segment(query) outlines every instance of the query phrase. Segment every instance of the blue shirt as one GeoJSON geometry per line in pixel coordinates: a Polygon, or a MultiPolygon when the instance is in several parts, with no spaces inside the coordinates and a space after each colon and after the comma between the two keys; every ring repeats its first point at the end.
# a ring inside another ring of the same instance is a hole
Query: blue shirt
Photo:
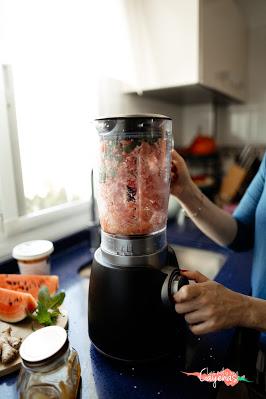
{"type": "MultiPolygon", "coordinates": [[[[253,262],[251,279],[252,295],[259,298],[266,299],[266,155],[265,153],[258,172],[249,186],[239,205],[236,209],[233,215],[238,224],[238,228],[237,235],[230,247],[234,250],[239,251],[244,251],[250,248],[253,248],[253,262]]],[[[266,333],[262,333],[262,340],[266,342],[266,333]]]]}
{"type": "Polygon", "coordinates": [[[266,299],[266,185],[265,181],[266,175],[266,154],[265,154],[257,174],[251,183],[237,208],[232,216],[238,221],[238,230],[237,235],[230,247],[231,248],[237,251],[245,251],[250,248],[254,247],[251,287],[252,285],[252,295],[256,297],[266,299]]]}

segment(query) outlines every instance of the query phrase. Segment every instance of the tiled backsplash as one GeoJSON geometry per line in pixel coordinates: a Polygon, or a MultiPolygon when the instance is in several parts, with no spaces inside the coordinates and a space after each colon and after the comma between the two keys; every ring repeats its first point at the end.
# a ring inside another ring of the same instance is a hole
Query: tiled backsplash
{"type": "Polygon", "coordinates": [[[242,145],[246,144],[261,145],[266,145],[266,101],[265,103],[253,104],[248,104],[240,106],[230,106],[223,114],[223,119],[220,123],[219,128],[218,141],[222,144],[242,145]]]}

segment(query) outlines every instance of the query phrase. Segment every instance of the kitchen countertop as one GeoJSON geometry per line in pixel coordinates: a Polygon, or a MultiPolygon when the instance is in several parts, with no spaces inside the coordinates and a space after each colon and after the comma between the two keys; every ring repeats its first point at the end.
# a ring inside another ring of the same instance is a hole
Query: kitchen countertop
{"type": "MultiPolygon", "coordinates": [[[[66,250],[52,259],[52,273],[60,275],[60,288],[66,291],[64,306],[67,310],[69,315],[69,337],[71,345],[78,351],[82,370],[82,382],[80,392],[80,398],[85,399],[132,399],[150,399],[154,398],[177,399],[184,399],[193,397],[202,398],[213,398],[217,391],[210,383],[203,383],[194,377],[188,377],[180,372],[183,368],[182,360],[178,356],[162,361],[158,364],[140,365],[134,367],[107,359],[97,352],[91,344],[88,335],[87,304],[89,280],[80,276],[78,272],[80,266],[89,262],[92,256],[86,241],[66,250]]],[[[245,294],[250,294],[250,277],[252,252],[234,253],[213,243],[199,232],[191,222],[187,221],[184,227],[179,227],[174,223],[169,223],[168,230],[168,239],[170,243],[217,251],[228,256],[226,263],[216,278],[217,281],[232,289],[245,294]]],[[[198,371],[207,366],[210,371],[218,371],[227,366],[226,354],[230,351],[234,330],[228,330],[217,333],[198,337],[190,335],[189,340],[190,351],[188,357],[191,371],[198,371]]],[[[11,399],[17,398],[16,387],[17,372],[0,379],[0,398],[11,399]]]]}

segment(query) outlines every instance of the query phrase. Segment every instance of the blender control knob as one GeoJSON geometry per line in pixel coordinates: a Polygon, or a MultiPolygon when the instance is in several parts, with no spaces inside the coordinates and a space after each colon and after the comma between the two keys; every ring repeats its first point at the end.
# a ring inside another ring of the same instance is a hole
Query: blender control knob
{"type": "Polygon", "coordinates": [[[178,269],[168,269],[167,272],[167,276],[162,287],[161,295],[162,303],[168,307],[172,308],[172,307],[174,303],[173,295],[185,285],[188,285],[189,283],[188,279],[185,277],[180,275],[180,273],[178,269]]]}
{"type": "Polygon", "coordinates": [[[181,289],[182,286],[190,284],[187,278],[183,276],[178,276],[177,278],[172,281],[171,290],[172,295],[174,295],[177,291],[181,289]]]}

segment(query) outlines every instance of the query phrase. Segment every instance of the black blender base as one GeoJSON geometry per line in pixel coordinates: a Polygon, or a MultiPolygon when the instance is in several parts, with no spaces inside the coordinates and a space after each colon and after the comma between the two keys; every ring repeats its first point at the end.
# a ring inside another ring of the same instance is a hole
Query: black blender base
{"type": "Polygon", "coordinates": [[[101,354],[106,357],[112,360],[121,362],[132,365],[138,364],[155,363],[165,359],[173,355],[173,353],[169,353],[155,356],[152,357],[133,359],[124,358],[113,356],[109,354],[104,352],[100,349],[93,343],[92,342],[93,347],[101,354]]]}
{"type": "MultiPolygon", "coordinates": [[[[89,298],[89,335],[92,343],[99,352],[110,358],[129,363],[139,363],[155,361],[165,358],[174,353],[181,352],[185,345],[185,320],[175,312],[174,303],[167,307],[162,300],[162,288],[168,276],[161,270],[146,266],[140,267],[118,267],[113,265],[97,263],[96,258],[93,262],[90,281],[89,298]]],[[[178,265],[168,265],[178,272],[178,265]]],[[[172,260],[172,252],[169,250],[170,256],[172,260]]]]}

